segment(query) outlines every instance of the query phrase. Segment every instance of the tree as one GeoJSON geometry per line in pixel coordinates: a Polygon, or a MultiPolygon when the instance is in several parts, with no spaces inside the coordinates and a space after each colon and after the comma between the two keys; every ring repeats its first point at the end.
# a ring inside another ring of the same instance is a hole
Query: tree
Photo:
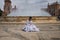
{"type": "Polygon", "coordinates": [[[0,8],[0,16],[2,16],[2,12],[3,12],[0,8]]]}

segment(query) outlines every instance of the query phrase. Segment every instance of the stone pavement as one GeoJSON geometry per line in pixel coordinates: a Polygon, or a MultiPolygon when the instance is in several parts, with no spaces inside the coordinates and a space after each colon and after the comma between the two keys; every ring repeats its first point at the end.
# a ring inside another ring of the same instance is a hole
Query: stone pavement
{"type": "Polygon", "coordinates": [[[60,24],[54,23],[56,24],[47,23],[49,24],[43,23],[45,24],[41,23],[43,24],[35,24],[39,29],[40,27],[40,32],[24,32],[21,30],[24,26],[24,24],[1,24],[0,22],[0,40],[60,40],[60,24]]]}

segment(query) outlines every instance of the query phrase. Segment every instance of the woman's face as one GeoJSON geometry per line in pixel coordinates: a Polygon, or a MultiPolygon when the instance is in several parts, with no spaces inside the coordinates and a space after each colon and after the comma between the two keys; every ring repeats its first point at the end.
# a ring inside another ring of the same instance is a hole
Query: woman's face
{"type": "Polygon", "coordinates": [[[28,20],[31,21],[31,19],[28,20]]]}
{"type": "Polygon", "coordinates": [[[32,19],[29,19],[30,22],[32,19]]]}
{"type": "Polygon", "coordinates": [[[33,20],[32,19],[32,17],[29,17],[29,21],[33,20]]]}

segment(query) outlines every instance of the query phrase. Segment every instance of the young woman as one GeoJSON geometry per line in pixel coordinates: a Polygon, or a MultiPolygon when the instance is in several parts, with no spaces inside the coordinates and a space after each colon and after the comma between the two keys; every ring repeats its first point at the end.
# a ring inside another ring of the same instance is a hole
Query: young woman
{"type": "Polygon", "coordinates": [[[38,32],[39,30],[32,22],[32,17],[29,17],[29,21],[28,19],[25,26],[23,29],[23,31],[28,32],[38,32]]]}

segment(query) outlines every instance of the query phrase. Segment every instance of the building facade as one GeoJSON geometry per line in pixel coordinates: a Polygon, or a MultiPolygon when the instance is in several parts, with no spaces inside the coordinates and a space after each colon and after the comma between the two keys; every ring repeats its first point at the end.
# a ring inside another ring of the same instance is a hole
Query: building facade
{"type": "Polygon", "coordinates": [[[60,4],[57,2],[54,3],[50,5],[49,4],[48,2],[48,12],[53,16],[59,16],[60,12],[60,4]]]}
{"type": "Polygon", "coordinates": [[[5,15],[5,16],[11,12],[12,4],[11,6],[11,1],[9,0],[5,0],[4,3],[4,11],[3,15],[5,15]]]}

